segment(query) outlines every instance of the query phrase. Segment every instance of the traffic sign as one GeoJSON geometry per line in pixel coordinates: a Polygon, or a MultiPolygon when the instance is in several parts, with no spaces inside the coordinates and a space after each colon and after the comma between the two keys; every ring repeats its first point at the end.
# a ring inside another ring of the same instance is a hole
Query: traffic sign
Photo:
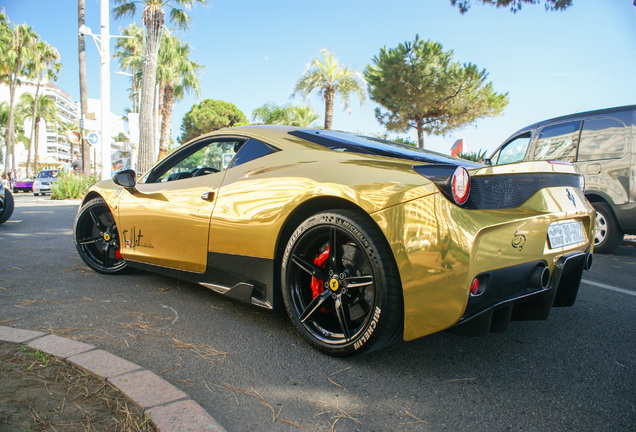
{"type": "Polygon", "coordinates": [[[88,135],[87,139],[89,143],[89,144],[93,145],[97,143],[99,140],[99,138],[97,134],[93,132],[88,135]]]}
{"type": "Polygon", "coordinates": [[[80,142],[81,138],[80,133],[77,131],[73,130],[69,130],[68,132],[67,130],[67,138],[71,144],[77,144],[80,142]]]}

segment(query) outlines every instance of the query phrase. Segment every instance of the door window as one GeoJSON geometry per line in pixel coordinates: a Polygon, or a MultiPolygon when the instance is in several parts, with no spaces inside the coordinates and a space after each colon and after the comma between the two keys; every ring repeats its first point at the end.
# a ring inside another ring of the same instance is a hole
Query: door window
{"type": "Polygon", "coordinates": [[[496,159],[492,162],[497,165],[517,162],[523,160],[526,154],[530,142],[531,134],[527,133],[514,138],[502,147],[496,159]]]}
{"type": "Polygon", "coordinates": [[[245,140],[238,138],[224,138],[215,140],[203,140],[175,153],[168,158],[154,169],[149,175],[145,183],[155,183],[172,181],[176,181],[188,178],[197,177],[223,171],[229,167],[235,155],[245,140]]]}
{"type": "Polygon", "coordinates": [[[536,160],[563,160],[572,162],[576,160],[577,147],[581,123],[580,121],[577,121],[544,127],[541,131],[539,137],[536,142],[533,159],[536,160]]]}
{"type": "Polygon", "coordinates": [[[613,118],[599,118],[584,120],[580,141],[578,155],[578,161],[590,161],[602,159],[611,159],[620,158],[625,152],[625,129],[623,123],[613,118]]]}

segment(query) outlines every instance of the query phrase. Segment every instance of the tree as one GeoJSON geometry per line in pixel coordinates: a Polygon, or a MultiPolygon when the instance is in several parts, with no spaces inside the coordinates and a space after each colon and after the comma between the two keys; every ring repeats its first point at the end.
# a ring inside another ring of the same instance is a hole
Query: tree
{"type": "Polygon", "coordinates": [[[207,4],[205,0],[114,0],[118,6],[113,11],[116,19],[125,16],[134,16],[138,2],[144,5],[142,17],[145,29],[145,44],[143,70],[141,88],[140,118],[139,122],[140,132],[137,170],[142,173],[150,169],[154,161],[152,157],[154,141],[153,114],[156,80],[157,59],[161,35],[165,21],[165,13],[162,7],[166,6],[170,8],[170,21],[184,31],[189,26],[190,18],[181,7],[188,8],[197,3],[207,4]]]}
{"type": "Polygon", "coordinates": [[[268,103],[253,110],[252,114],[255,124],[263,124],[282,125],[302,127],[308,127],[319,117],[311,107],[305,105],[297,106],[293,106],[289,104],[281,106],[272,103],[268,103]]]}
{"type": "Polygon", "coordinates": [[[234,104],[220,100],[204,99],[199,105],[194,104],[190,110],[183,118],[181,128],[182,134],[177,141],[182,144],[202,134],[223,128],[247,125],[249,122],[243,113],[234,104]]]}
{"type": "MultiPolygon", "coordinates": [[[[88,97],[87,82],[86,61],[85,38],[85,34],[78,32],[78,48],[79,70],[80,100],[80,118],[84,118],[87,114],[88,110],[88,97]]],[[[88,140],[82,137],[81,142],[81,150],[83,169],[84,173],[91,173],[90,146],[88,140]]],[[[85,0],[78,0],[78,31],[85,23],[85,0]]]]}
{"type": "Polygon", "coordinates": [[[57,109],[55,101],[48,95],[43,96],[38,99],[30,93],[22,93],[18,106],[18,111],[25,120],[30,118],[34,127],[34,161],[33,172],[38,173],[39,151],[38,145],[39,141],[39,132],[40,120],[44,120],[48,123],[55,123],[59,122],[57,115],[57,109]]]}
{"type": "MultiPolygon", "coordinates": [[[[44,41],[38,41],[33,48],[32,55],[27,64],[28,76],[36,79],[36,90],[33,97],[32,112],[30,116],[24,116],[32,118],[32,124],[28,150],[26,169],[29,171],[32,152],[34,144],[36,124],[39,96],[39,91],[44,73],[49,81],[55,81],[61,68],[61,63],[58,62],[59,58],[59,54],[56,49],[44,41]]],[[[37,172],[37,165],[34,170],[37,172]]]]}
{"type": "MultiPolygon", "coordinates": [[[[6,149],[7,145],[8,122],[10,109],[9,103],[5,101],[0,101],[0,138],[2,138],[2,144],[6,149]]],[[[19,115],[15,117],[14,126],[14,136],[17,136],[22,130],[23,122],[19,115]]]]}
{"type": "Polygon", "coordinates": [[[349,105],[351,94],[354,93],[358,95],[362,106],[366,98],[362,78],[360,74],[347,67],[338,65],[338,61],[328,49],[321,49],[320,51],[324,58],[324,62],[315,57],[308,66],[303,75],[295,84],[293,95],[299,93],[307,98],[315,89],[322,96],[325,102],[325,118],[324,129],[331,129],[333,121],[333,108],[335,99],[339,95],[342,100],[342,104],[345,110],[349,111],[349,105]]]}
{"type": "MultiPolygon", "coordinates": [[[[510,7],[511,12],[515,13],[522,9],[523,4],[536,4],[542,2],[539,0],[474,0],[486,4],[493,5],[498,8],[503,7],[510,7]]],[[[562,11],[571,6],[572,4],[572,0],[544,0],[546,11],[562,11]]],[[[466,13],[472,4],[472,0],[450,0],[452,6],[457,6],[462,14],[466,13]]]]}
{"type": "MultiPolygon", "coordinates": [[[[1,80],[9,83],[9,104],[10,108],[7,129],[7,155],[14,155],[15,133],[14,125],[15,119],[15,98],[17,87],[20,84],[19,77],[27,75],[26,64],[31,55],[32,47],[39,41],[39,36],[33,31],[32,27],[25,24],[14,25],[13,29],[10,28],[9,21],[5,14],[0,14],[0,33],[7,44],[3,46],[0,58],[1,63],[0,70],[3,74],[1,80]]],[[[17,170],[17,160],[13,156],[12,168],[17,170]]],[[[9,157],[5,161],[5,171],[9,171],[8,161],[9,157]]]]}
{"type": "Polygon", "coordinates": [[[508,102],[507,94],[498,94],[492,90],[492,83],[485,83],[488,75],[485,70],[480,70],[473,64],[462,64],[452,61],[453,51],[444,52],[441,44],[431,41],[423,41],[417,35],[414,42],[406,42],[393,49],[382,48],[379,55],[373,57],[373,65],[368,65],[365,74],[371,99],[384,107],[387,111],[376,108],[375,112],[377,120],[386,126],[388,130],[406,132],[410,127],[417,130],[419,147],[424,148],[423,133],[440,135],[462,127],[480,118],[499,115],[508,102]]]}
{"type": "Polygon", "coordinates": [[[133,104],[131,112],[135,113],[139,113],[139,105],[141,81],[143,67],[145,46],[143,29],[134,23],[128,27],[123,29],[122,33],[127,38],[118,38],[115,48],[114,58],[118,59],[121,69],[131,73],[131,81],[130,96],[133,104]]]}
{"type": "Polygon", "coordinates": [[[270,124],[285,124],[289,119],[289,110],[288,112],[289,105],[279,106],[273,103],[267,103],[257,108],[252,111],[252,119],[255,124],[262,124],[266,125],[270,124]]]}
{"type": "Polygon", "coordinates": [[[162,45],[159,50],[157,77],[162,84],[163,92],[163,103],[159,153],[158,160],[164,159],[168,150],[171,119],[174,100],[181,100],[186,92],[194,92],[197,96],[200,95],[199,86],[199,72],[205,68],[190,59],[191,46],[186,43],[179,41],[177,37],[172,35],[168,32],[162,37],[162,45]]]}

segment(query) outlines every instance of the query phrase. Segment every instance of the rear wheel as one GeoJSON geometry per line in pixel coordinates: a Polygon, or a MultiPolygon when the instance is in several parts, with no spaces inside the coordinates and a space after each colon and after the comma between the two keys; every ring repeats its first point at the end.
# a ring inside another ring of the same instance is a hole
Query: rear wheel
{"type": "Polygon", "coordinates": [[[594,252],[601,253],[609,253],[616,249],[621,243],[624,235],[618,224],[615,216],[610,206],[604,202],[593,202],[592,205],[596,211],[596,223],[594,245],[594,252]]]}
{"type": "Polygon", "coordinates": [[[378,349],[389,344],[402,336],[403,324],[403,309],[400,281],[392,252],[381,232],[373,223],[354,211],[340,210],[319,213],[310,217],[297,228],[289,240],[283,257],[281,278],[286,309],[293,322],[308,341],[320,350],[331,355],[343,356],[378,349]]]}
{"type": "Polygon", "coordinates": [[[12,214],[14,210],[14,201],[12,193],[8,189],[4,188],[4,199],[0,201],[0,224],[1,224],[8,220],[12,214]]]}
{"type": "Polygon", "coordinates": [[[94,270],[100,273],[111,274],[120,273],[126,268],[127,264],[119,255],[120,246],[117,228],[114,219],[106,202],[100,198],[95,198],[84,205],[79,211],[74,223],[74,238],[77,251],[86,264],[94,270]]]}

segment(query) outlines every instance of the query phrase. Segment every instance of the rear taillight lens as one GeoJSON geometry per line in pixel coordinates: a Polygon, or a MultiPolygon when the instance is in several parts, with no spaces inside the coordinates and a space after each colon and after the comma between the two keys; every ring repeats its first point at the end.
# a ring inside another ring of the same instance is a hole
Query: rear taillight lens
{"type": "Polygon", "coordinates": [[[468,199],[470,192],[470,177],[467,170],[462,167],[458,167],[453,174],[451,180],[451,187],[454,201],[459,205],[465,204],[468,199]]]}

